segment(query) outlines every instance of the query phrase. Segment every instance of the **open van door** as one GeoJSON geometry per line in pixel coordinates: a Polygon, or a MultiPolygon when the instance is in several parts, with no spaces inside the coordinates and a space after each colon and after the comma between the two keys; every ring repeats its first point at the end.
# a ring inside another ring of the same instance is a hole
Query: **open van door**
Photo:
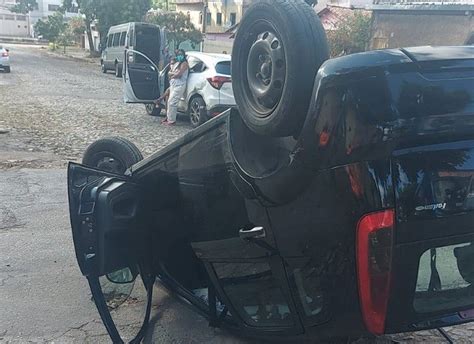
{"type": "Polygon", "coordinates": [[[123,79],[124,95],[124,101],[127,103],[152,103],[161,96],[160,83],[160,74],[158,66],[148,57],[140,51],[129,49],[125,50],[124,67],[123,79]]]}
{"type": "Polygon", "coordinates": [[[147,299],[143,322],[140,331],[131,342],[136,343],[140,342],[144,335],[150,318],[152,291],[155,277],[151,270],[151,252],[145,228],[140,188],[127,177],[89,168],[78,164],[70,163],[68,170],[68,189],[71,224],[76,255],[81,271],[87,278],[95,304],[113,343],[124,343],[112,318],[111,311],[128,299],[136,279],[141,275],[137,282],[142,281],[146,290],[147,299]]]}

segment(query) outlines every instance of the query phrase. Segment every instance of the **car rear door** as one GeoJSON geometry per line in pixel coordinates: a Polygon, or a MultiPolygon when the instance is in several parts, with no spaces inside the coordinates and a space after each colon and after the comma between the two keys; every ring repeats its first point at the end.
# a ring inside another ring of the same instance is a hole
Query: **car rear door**
{"type": "Polygon", "coordinates": [[[68,168],[68,189],[71,225],[76,255],[82,274],[87,278],[95,304],[111,338],[114,343],[123,343],[110,311],[126,301],[132,291],[135,280],[140,275],[137,284],[143,283],[146,290],[144,298],[148,298],[141,329],[132,342],[139,342],[143,336],[147,326],[150,315],[154,276],[151,272],[151,253],[144,220],[140,187],[127,177],[93,169],[77,164],[71,163],[68,168]]]}
{"type": "Polygon", "coordinates": [[[394,160],[397,209],[396,240],[393,259],[394,263],[391,303],[388,314],[387,325],[388,331],[411,330],[427,327],[441,327],[474,319],[474,261],[474,141],[461,141],[450,143],[433,145],[398,151],[394,160]]]}

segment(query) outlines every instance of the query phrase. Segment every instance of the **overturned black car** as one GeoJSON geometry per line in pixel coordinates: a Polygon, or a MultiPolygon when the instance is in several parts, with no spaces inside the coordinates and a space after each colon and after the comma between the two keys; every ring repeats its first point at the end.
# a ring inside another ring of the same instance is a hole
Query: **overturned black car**
{"type": "MultiPolygon", "coordinates": [[[[107,308],[98,277],[105,276],[112,282],[130,282],[140,274],[150,296],[156,279],[204,312],[213,326],[222,326],[249,336],[264,338],[295,337],[317,339],[414,331],[464,323],[474,320],[474,137],[474,47],[427,47],[374,51],[328,60],[325,35],[313,10],[302,1],[263,0],[252,6],[242,20],[233,54],[233,81],[238,110],[230,110],[144,160],[134,145],[119,138],[99,140],[87,150],[83,165],[70,163],[68,181],[71,220],[76,253],[82,273],[88,278],[98,310],[114,342],[122,342],[107,308]]],[[[150,59],[132,67],[125,58],[124,79],[138,90],[148,89],[149,100],[160,93],[150,59]]],[[[135,341],[142,339],[150,313],[149,304],[144,325],[135,341]]]]}

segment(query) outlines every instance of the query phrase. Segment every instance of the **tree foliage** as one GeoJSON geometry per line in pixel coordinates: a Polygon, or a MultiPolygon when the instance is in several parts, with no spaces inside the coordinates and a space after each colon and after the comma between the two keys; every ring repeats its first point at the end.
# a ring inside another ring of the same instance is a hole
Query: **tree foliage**
{"type": "Polygon", "coordinates": [[[67,0],[63,0],[63,6],[65,9],[69,9],[73,7],[75,2],[77,4],[81,13],[84,17],[84,22],[89,40],[90,50],[95,51],[92,41],[91,27],[94,22],[96,24],[102,40],[104,40],[110,27],[118,24],[135,21],[141,21],[146,13],[151,7],[151,0],[67,0]]]}
{"type": "Polygon", "coordinates": [[[68,27],[68,26],[64,21],[63,13],[57,12],[54,14],[48,16],[46,20],[38,20],[34,27],[35,31],[45,39],[49,40],[51,42],[57,43],[60,36],[64,34],[68,27]]]}
{"type": "Polygon", "coordinates": [[[167,11],[173,11],[177,8],[176,7],[173,0],[152,0],[152,7],[155,9],[159,9],[167,11]]]}
{"type": "Polygon", "coordinates": [[[336,25],[335,29],[327,32],[327,34],[331,51],[331,56],[334,57],[365,51],[367,49],[371,35],[371,18],[370,16],[360,12],[355,12],[351,15],[340,19],[336,25]]]}
{"type": "Polygon", "coordinates": [[[168,40],[174,42],[178,46],[182,43],[189,40],[193,44],[199,44],[203,39],[202,33],[198,30],[196,28],[187,15],[179,12],[156,12],[158,13],[149,14],[146,19],[148,22],[167,28],[168,40]]]}
{"type": "Polygon", "coordinates": [[[69,27],[72,34],[77,37],[81,36],[86,30],[86,29],[83,18],[79,17],[72,17],[68,22],[69,27]]]}
{"type": "Polygon", "coordinates": [[[12,12],[26,14],[34,10],[38,5],[36,0],[17,0],[16,3],[11,9],[12,12]]]}

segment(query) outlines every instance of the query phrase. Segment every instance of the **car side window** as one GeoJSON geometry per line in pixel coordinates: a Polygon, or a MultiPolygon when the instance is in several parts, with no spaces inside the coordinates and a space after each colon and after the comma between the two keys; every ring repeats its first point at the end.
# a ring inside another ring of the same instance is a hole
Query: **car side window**
{"type": "Polygon", "coordinates": [[[115,33],[113,39],[113,46],[115,47],[119,46],[120,37],[120,33],[115,33]]]}
{"type": "Polygon", "coordinates": [[[120,38],[120,46],[125,46],[126,36],[126,32],[122,32],[120,38]]]}
{"type": "Polygon", "coordinates": [[[189,69],[190,73],[199,73],[203,72],[206,68],[205,69],[205,64],[200,60],[194,57],[189,57],[188,59],[189,69]]]}
{"type": "Polygon", "coordinates": [[[111,47],[113,42],[113,35],[111,34],[109,34],[107,38],[107,47],[111,47]]]}

